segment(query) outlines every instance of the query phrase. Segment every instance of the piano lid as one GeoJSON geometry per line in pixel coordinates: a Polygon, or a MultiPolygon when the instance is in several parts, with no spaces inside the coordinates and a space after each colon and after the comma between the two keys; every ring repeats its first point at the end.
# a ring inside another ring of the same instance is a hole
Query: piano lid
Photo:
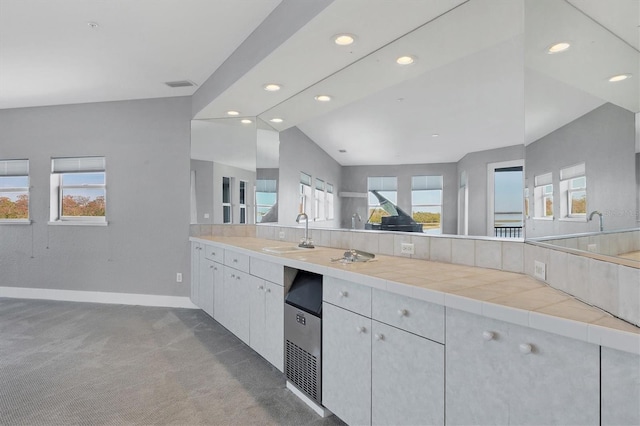
{"type": "Polygon", "coordinates": [[[371,229],[397,231],[412,232],[423,232],[423,225],[414,221],[412,217],[397,206],[392,202],[382,195],[376,190],[369,190],[379,201],[380,207],[390,215],[387,217],[382,217],[382,222],[379,224],[370,222],[371,216],[369,218],[365,227],[365,229],[371,229]]]}

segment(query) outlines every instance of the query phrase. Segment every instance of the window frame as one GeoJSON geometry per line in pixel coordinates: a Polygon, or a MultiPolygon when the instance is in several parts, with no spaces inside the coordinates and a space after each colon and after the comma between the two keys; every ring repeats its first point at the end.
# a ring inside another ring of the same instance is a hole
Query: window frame
{"type": "Polygon", "coordinates": [[[442,235],[443,219],[443,207],[444,185],[444,175],[420,175],[418,176],[412,176],[411,181],[411,216],[413,220],[417,220],[414,217],[414,211],[416,207],[438,207],[440,216],[439,227],[434,229],[426,230],[423,229],[423,232],[438,235],[442,235]],[[439,191],[439,196],[440,200],[439,204],[417,204],[415,201],[415,196],[418,191],[422,192],[425,191],[439,191]],[[425,178],[426,186],[424,189],[416,188],[417,184],[415,180],[419,178],[425,178]],[[437,186],[431,183],[429,178],[438,178],[440,182],[437,186]]]}
{"type": "Polygon", "coordinates": [[[390,200],[393,204],[397,205],[398,185],[398,176],[367,176],[367,223],[381,223],[381,219],[379,222],[370,222],[371,218],[376,210],[381,210],[382,212],[381,217],[389,215],[381,207],[380,203],[378,202],[374,205],[370,204],[371,190],[377,190],[385,193],[384,196],[389,199],[388,195],[394,194],[394,200],[390,200]],[[380,181],[376,183],[375,179],[380,179],[380,181]],[[379,187],[383,189],[378,189],[379,187]]]}
{"type": "Polygon", "coordinates": [[[30,181],[29,159],[8,159],[6,160],[0,160],[0,179],[5,178],[26,178],[26,186],[0,187],[0,198],[2,198],[2,194],[8,194],[25,193],[27,197],[27,218],[0,218],[0,224],[31,224],[31,216],[30,212],[31,206],[30,181]],[[22,163],[24,168],[20,167],[21,165],[17,164],[18,168],[13,171],[10,170],[9,163],[22,163]]]}
{"type": "Polygon", "coordinates": [[[323,179],[315,178],[315,188],[313,192],[314,194],[315,214],[314,221],[322,221],[326,220],[326,211],[325,213],[326,205],[326,185],[323,179]]]}
{"type": "Polygon", "coordinates": [[[104,156],[93,156],[89,157],[65,157],[51,158],[52,166],[50,178],[51,189],[50,194],[50,219],[49,224],[54,225],[63,224],[74,225],[72,224],[85,225],[107,225],[107,182],[106,159],[104,156]],[[63,215],[63,205],[64,191],[74,189],[103,189],[103,194],[105,211],[103,216],[75,216],[63,215]],[[64,175],[81,174],[95,174],[97,173],[103,174],[104,179],[102,184],[76,184],[64,185],[64,175]],[[74,162],[73,167],[67,164],[57,165],[57,160],[61,163],[67,163],[74,162]],[[96,163],[102,163],[98,166],[96,163]]]}

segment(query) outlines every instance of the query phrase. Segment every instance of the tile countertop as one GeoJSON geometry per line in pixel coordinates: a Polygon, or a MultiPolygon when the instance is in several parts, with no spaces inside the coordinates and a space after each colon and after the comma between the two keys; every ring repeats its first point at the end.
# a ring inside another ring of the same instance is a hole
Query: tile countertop
{"type": "Polygon", "coordinates": [[[580,301],[573,297],[527,275],[484,268],[382,255],[376,255],[375,261],[364,263],[350,263],[332,262],[331,258],[341,258],[345,250],[322,247],[300,250],[293,253],[273,254],[262,251],[266,247],[294,247],[295,243],[247,237],[190,237],[190,241],[218,245],[290,267],[335,277],[480,315],[640,355],[640,328],[617,318],[606,312],[580,301]]]}

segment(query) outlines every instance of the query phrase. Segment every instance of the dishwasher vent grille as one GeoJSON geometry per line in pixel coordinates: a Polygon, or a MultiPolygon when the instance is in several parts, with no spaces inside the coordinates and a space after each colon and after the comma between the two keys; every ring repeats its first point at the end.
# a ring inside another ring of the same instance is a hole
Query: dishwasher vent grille
{"type": "Polygon", "coordinates": [[[317,358],[294,343],[287,339],[286,344],[286,359],[285,374],[288,379],[315,400],[319,400],[318,395],[318,373],[317,358]]]}

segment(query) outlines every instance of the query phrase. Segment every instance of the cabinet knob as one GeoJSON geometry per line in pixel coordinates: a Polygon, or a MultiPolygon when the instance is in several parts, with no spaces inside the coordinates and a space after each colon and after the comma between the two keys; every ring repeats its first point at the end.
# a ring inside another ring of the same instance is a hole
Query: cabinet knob
{"type": "Polygon", "coordinates": [[[239,260],[234,258],[233,261],[233,263],[237,263],[238,261],[239,260]]]}
{"type": "Polygon", "coordinates": [[[397,312],[400,317],[403,317],[408,315],[408,311],[405,309],[399,309],[397,312]]]}
{"type": "Polygon", "coordinates": [[[340,297],[348,297],[348,292],[346,291],[340,291],[339,294],[340,297]]]}
{"type": "Polygon", "coordinates": [[[236,276],[236,279],[239,280],[240,280],[241,277],[240,276],[236,276]]]}
{"type": "Polygon", "coordinates": [[[269,289],[268,287],[266,290],[267,293],[270,293],[271,291],[270,287],[269,289]]]}
{"type": "Polygon", "coordinates": [[[358,326],[357,328],[356,326],[356,331],[359,333],[364,333],[366,332],[366,328],[362,326],[358,326]]]}
{"type": "Polygon", "coordinates": [[[381,334],[376,333],[374,336],[376,340],[381,341],[383,341],[385,339],[383,334],[379,333],[381,334]]]}
{"type": "Polygon", "coordinates": [[[212,265],[209,266],[210,269],[214,269],[214,266],[212,265]]]}
{"type": "Polygon", "coordinates": [[[257,288],[259,290],[263,290],[264,287],[262,285],[258,285],[257,288]]]}
{"type": "Polygon", "coordinates": [[[219,269],[216,267],[212,268],[217,271],[219,269]]]}
{"type": "Polygon", "coordinates": [[[523,343],[519,345],[519,351],[523,354],[527,354],[532,353],[533,349],[533,345],[527,343],[523,343]]]}
{"type": "Polygon", "coordinates": [[[231,278],[235,278],[235,274],[231,274],[231,278]]]}
{"type": "Polygon", "coordinates": [[[494,332],[490,331],[484,331],[482,334],[483,339],[487,341],[489,341],[494,340],[496,336],[494,332]]]}

